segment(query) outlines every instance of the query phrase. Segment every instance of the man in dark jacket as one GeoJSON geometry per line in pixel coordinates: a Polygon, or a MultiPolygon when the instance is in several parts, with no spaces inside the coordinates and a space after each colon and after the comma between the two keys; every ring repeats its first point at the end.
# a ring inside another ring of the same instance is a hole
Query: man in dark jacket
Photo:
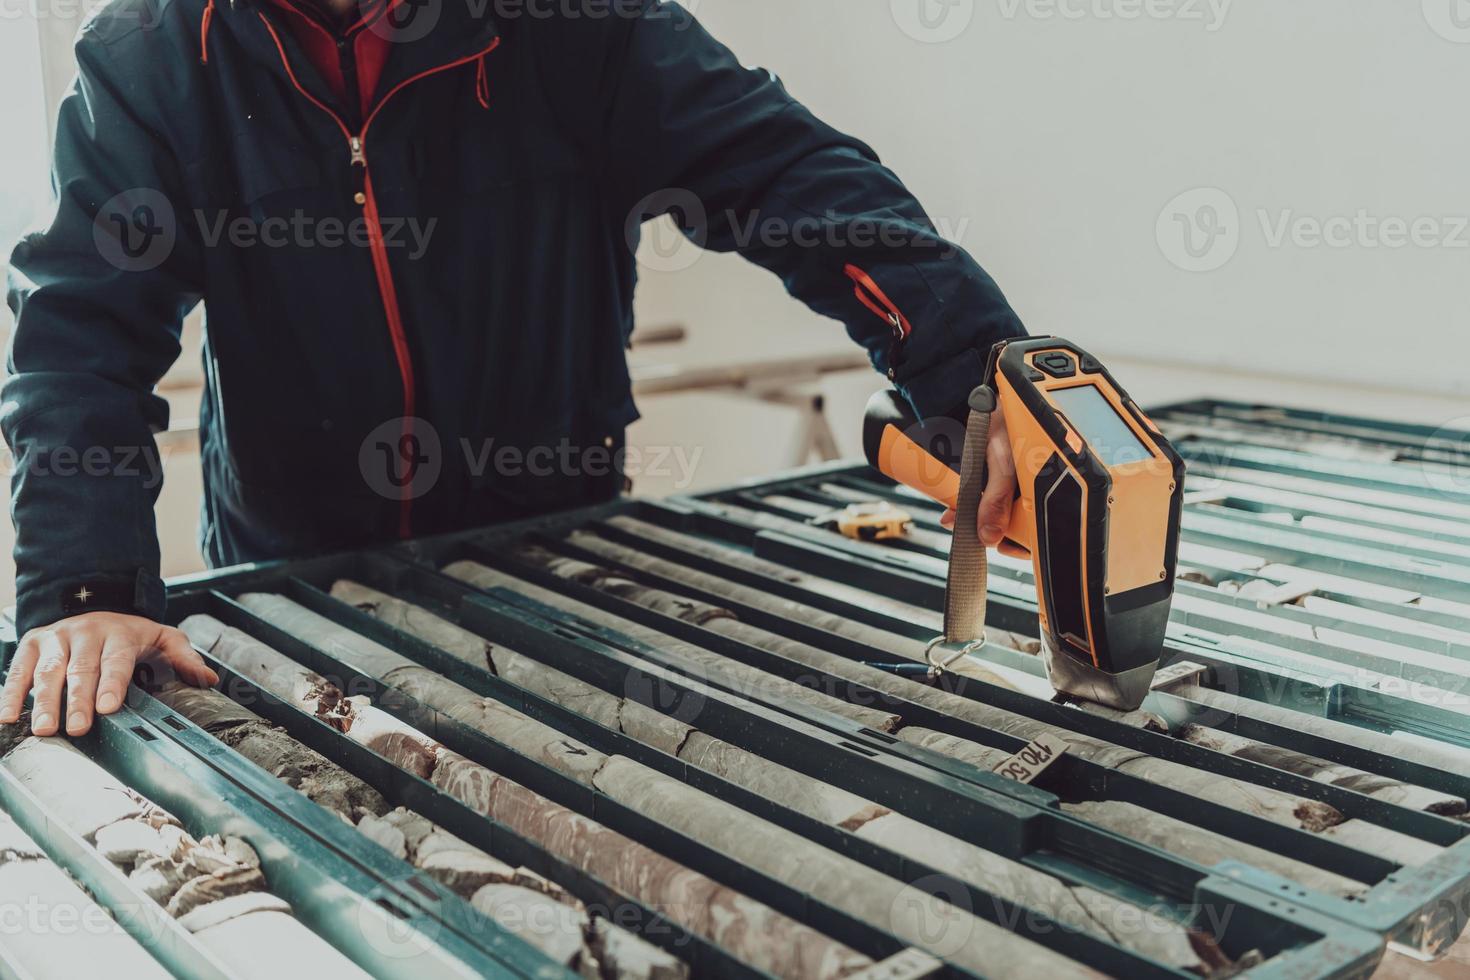
{"type": "MultiPolygon", "coordinates": [[[[739,253],[770,270],[811,309],[840,321],[924,416],[951,411],[979,381],[990,344],[1023,331],[996,285],[963,251],[941,239],[918,203],[865,145],[821,123],[765,71],[745,68],[679,5],[648,0],[408,0],[359,6],[348,0],[114,0],[85,26],[76,45],[80,76],[61,106],[53,164],[58,207],[47,229],[23,240],[13,253],[10,303],[17,316],[0,419],[12,453],[20,646],[0,701],[0,723],[16,720],[34,680],[33,731],[80,733],[120,704],[136,660],[159,654],[186,680],[205,685],[215,678],[165,616],[153,513],[161,470],[152,434],[167,426],[167,405],[152,390],[178,354],[182,317],[202,299],[207,314],[206,389],[199,427],[205,480],[201,546],[212,565],[345,549],[606,500],[621,489],[613,459],[635,411],[623,352],[631,330],[637,232],[643,220],[671,212],[701,246],[739,253]],[[555,465],[500,467],[458,446],[492,446],[555,465]]],[[[1003,426],[997,426],[981,534],[994,544],[1014,486],[1003,426]]]]}

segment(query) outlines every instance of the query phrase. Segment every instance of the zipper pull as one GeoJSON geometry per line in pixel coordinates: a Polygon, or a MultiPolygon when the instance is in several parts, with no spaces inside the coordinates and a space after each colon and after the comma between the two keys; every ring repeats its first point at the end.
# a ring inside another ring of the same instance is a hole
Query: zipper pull
{"type": "Polygon", "coordinates": [[[366,167],[366,159],[363,150],[362,139],[358,136],[352,136],[350,140],[351,158],[349,163],[353,166],[361,166],[366,167]]]}
{"type": "Polygon", "coordinates": [[[912,330],[911,326],[896,306],[869,276],[859,267],[849,264],[844,271],[853,282],[857,299],[889,326],[892,335],[888,350],[888,366],[887,375],[890,380],[896,380],[896,368],[903,363],[905,342],[912,330]]]}

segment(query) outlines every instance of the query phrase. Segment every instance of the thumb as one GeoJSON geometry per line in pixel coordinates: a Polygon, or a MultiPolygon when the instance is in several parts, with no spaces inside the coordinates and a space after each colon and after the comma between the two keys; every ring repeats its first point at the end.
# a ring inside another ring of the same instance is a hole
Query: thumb
{"type": "Polygon", "coordinates": [[[166,628],[159,639],[159,650],[163,658],[180,679],[196,687],[210,687],[219,684],[219,676],[206,665],[203,659],[193,647],[186,634],[177,629],[166,628]]]}

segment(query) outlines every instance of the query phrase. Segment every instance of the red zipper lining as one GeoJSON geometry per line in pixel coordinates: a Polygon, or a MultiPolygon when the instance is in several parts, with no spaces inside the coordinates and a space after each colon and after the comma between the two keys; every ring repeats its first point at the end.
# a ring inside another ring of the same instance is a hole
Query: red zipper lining
{"type": "MultiPolygon", "coordinates": [[[[416,406],[415,376],[382,233],[379,213],[371,179],[364,163],[364,211],[367,222],[371,255],[389,327],[390,335],[402,382],[404,410],[402,436],[405,440],[412,435],[414,414],[416,406]]],[[[412,480],[405,482],[400,510],[399,537],[411,538],[412,480]]]]}
{"type": "Polygon", "coordinates": [[[200,34],[201,64],[208,65],[208,58],[207,41],[214,11],[214,0],[208,0],[202,16],[200,34]]]}
{"type": "Polygon", "coordinates": [[[299,81],[292,68],[279,36],[267,17],[261,12],[256,12],[266,28],[279,52],[285,70],[294,87],[309,101],[327,114],[336,123],[350,143],[354,136],[335,111],[312,95],[299,81]]]}
{"type": "Polygon", "coordinates": [[[896,340],[906,340],[912,331],[911,325],[898,308],[867,273],[855,265],[847,264],[844,270],[846,274],[855,284],[855,294],[859,301],[888,324],[896,332],[896,340]]]}
{"type": "Polygon", "coordinates": [[[364,122],[359,138],[364,153],[368,129],[380,111],[393,96],[404,87],[427,76],[467,64],[488,55],[500,46],[501,38],[497,37],[482,51],[424,71],[403,80],[386,93],[364,122]]]}
{"type": "MultiPolygon", "coordinates": [[[[360,158],[364,174],[364,215],[368,225],[370,251],[403,387],[404,419],[402,434],[405,439],[412,435],[412,420],[416,399],[414,371],[381,228],[380,220],[366,157],[366,137],[369,128],[385,104],[404,87],[427,76],[481,59],[499,47],[501,40],[497,36],[487,48],[475,54],[420,72],[400,82],[386,93],[364,120],[361,130],[355,137],[336,112],[315,97],[301,85],[292,68],[279,36],[267,17],[257,12],[277,48],[290,81],[302,95],[333,119],[346,137],[351,150],[354,139],[358,142],[352,158],[360,158]]],[[[412,480],[405,483],[400,509],[399,536],[404,539],[412,535],[412,480]]]]}

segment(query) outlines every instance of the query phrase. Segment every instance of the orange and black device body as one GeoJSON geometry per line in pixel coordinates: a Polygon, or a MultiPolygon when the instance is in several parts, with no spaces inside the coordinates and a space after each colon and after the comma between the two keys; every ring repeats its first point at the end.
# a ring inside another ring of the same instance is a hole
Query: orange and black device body
{"type": "MultiPolygon", "coordinates": [[[[1005,532],[1004,551],[1031,557],[1037,585],[1043,651],[1052,685],[1061,694],[1132,711],[1147,695],[1162,652],[1175,578],[1183,489],[1184,462],[1167,440],[1098,361],[1073,344],[1054,338],[1032,338],[998,344],[991,353],[986,374],[1008,433],[1017,470],[1018,491],[1005,532]]],[[[950,507],[955,503],[964,430],[963,416],[917,420],[906,400],[894,390],[874,396],[865,421],[864,439],[868,460],[886,476],[950,507]]]]}

